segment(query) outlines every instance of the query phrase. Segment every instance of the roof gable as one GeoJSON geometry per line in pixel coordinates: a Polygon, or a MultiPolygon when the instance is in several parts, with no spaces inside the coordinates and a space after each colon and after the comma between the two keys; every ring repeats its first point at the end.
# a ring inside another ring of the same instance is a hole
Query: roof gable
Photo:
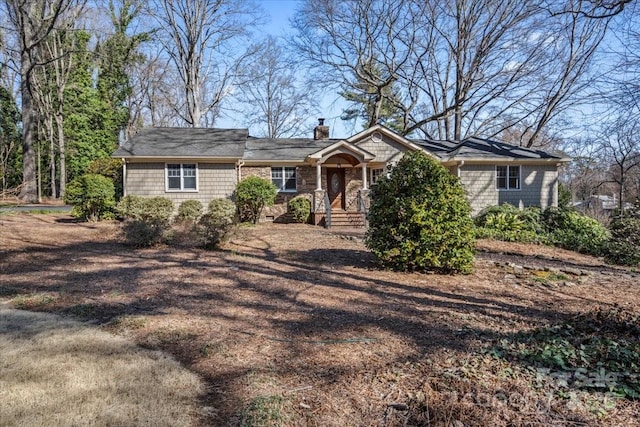
{"type": "Polygon", "coordinates": [[[323,160],[336,154],[350,154],[360,161],[368,162],[375,158],[375,156],[369,152],[345,140],[341,140],[311,154],[306,158],[314,160],[323,160]]]}

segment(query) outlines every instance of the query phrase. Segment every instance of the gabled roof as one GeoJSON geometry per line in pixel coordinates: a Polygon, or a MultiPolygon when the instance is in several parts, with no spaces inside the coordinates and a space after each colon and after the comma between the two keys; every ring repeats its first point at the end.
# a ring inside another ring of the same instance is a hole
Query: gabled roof
{"type": "Polygon", "coordinates": [[[460,160],[485,160],[489,161],[510,160],[532,160],[555,161],[563,162],[569,159],[541,150],[527,148],[518,146],[495,140],[486,139],[475,137],[470,137],[458,143],[451,141],[445,141],[427,140],[419,141],[418,144],[437,155],[445,161],[460,160]]]}
{"type": "Polygon", "coordinates": [[[346,139],[337,139],[317,140],[310,138],[262,138],[250,137],[247,129],[173,128],[150,128],[144,129],[117,149],[112,156],[120,158],[157,158],[166,159],[195,158],[230,160],[242,160],[248,162],[300,162],[320,159],[334,153],[345,152],[353,155],[361,161],[370,161],[375,159],[374,155],[360,147],[358,143],[377,132],[412,150],[423,150],[444,162],[464,161],[469,160],[490,162],[511,161],[550,161],[565,162],[570,160],[545,151],[525,148],[494,140],[472,137],[459,142],[430,140],[410,140],[380,125],[376,125],[346,139]]]}
{"type": "Polygon", "coordinates": [[[370,161],[374,159],[375,155],[345,140],[339,140],[325,147],[324,148],[313,153],[308,156],[309,159],[319,160],[325,157],[333,155],[335,153],[347,153],[352,155],[360,161],[370,161]]]}
{"type": "Polygon", "coordinates": [[[395,132],[381,125],[377,124],[373,126],[360,132],[346,139],[346,142],[353,143],[377,132],[378,132],[391,138],[402,145],[413,150],[421,150],[421,147],[410,140],[395,132]]]}
{"type": "Polygon", "coordinates": [[[245,143],[248,136],[248,129],[221,129],[199,128],[148,128],[142,130],[136,135],[117,149],[113,156],[124,158],[132,157],[147,158],[194,158],[198,157],[239,159],[243,157],[245,143]]]}
{"type": "Polygon", "coordinates": [[[259,161],[263,160],[270,161],[302,161],[311,154],[329,146],[339,140],[332,139],[324,140],[316,140],[308,138],[276,138],[278,139],[249,137],[246,142],[243,160],[248,161],[259,161]]]}

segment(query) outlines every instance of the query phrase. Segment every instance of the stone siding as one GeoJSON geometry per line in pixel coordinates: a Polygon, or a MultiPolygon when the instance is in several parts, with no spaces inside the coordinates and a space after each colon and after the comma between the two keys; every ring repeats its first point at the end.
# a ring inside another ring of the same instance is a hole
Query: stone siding
{"type": "MultiPolygon", "coordinates": [[[[300,195],[305,197],[313,204],[313,196],[315,188],[315,168],[307,166],[296,166],[296,192],[279,192],[273,206],[265,207],[262,214],[261,221],[280,221],[284,222],[288,221],[287,210],[287,204],[293,198],[300,195]]],[[[249,176],[257,176],[264,179],[271,180],[271,166],[243,166],[241,170],[241,178],[243,179],[249,176]]]]}
{"type": "Polygon", "coordinates": [[[176,207],[185,200],[199,200],[205,208],[212,199],[231,197],[236,185],[236,172],[234,164],[204,163],[198,163],[198,191],[166,191],[165,170],[165,163],[127,163],[126,168],[126,179],[125,186],[128,195],[133,195],[147,197],[165,197],[173,201],[176,207]]]}

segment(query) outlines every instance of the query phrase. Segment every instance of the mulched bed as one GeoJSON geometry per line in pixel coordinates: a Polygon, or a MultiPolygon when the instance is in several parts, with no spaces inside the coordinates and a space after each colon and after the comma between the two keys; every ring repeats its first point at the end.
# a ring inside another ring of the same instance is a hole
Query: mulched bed
{"type": "MultiPolygon", "coordinates": [[[[593,310],[614,307],[638,314],[640,275],[634,271],[605,265],[600,259],[550,247],[480,240],[475,270],[468,276],[381,272],[358,236],[342,236],[311,225],[269,224],[240,229],[219,251],[169,247],[134,249],[122,244],[117,223],[85,224],[63,215],[4,215],[0,217],[0,298],[10,299],[14,307],[65,314],[101,325],[106,329],[131,337],[142,346],[169,352],[207,381],[209,394],[202,403],[202,425],[231,425],[263,411],[266,425],[458,425],[472,424],[525,425],[572,422],[582,425],[634,425],[639,408],[637,402],[622,401],[598,416],[591,408],[566,409],[562,400],[531,413],[507,405],[496,410],[496,403],[484,405],[459,398],[453,402],[443,398],[454,389],[478,393],[473,387],[504,388],[538,396],[527,383],[526,366],[508,367],[514,372],[509,380],[503,362],[485,356],[493,345],[520,332],[555,324],[593,310]]],[[[528,407],[538,408],[532,397],[528,407]]]]}

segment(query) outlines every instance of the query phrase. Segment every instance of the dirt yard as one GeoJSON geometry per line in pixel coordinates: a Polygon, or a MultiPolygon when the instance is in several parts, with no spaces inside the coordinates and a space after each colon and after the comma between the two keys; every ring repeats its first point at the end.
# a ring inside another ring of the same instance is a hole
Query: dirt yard
{"type": "Polygon", "coordinates": [[[358,237],[341,236],[313,226],[272,224],[240,229],[221,251],[166,247],[136,249],[123,245],[117,223],[81,224],[66,215],[0,215],[0,297],[14,308],[66,315],[93,323],[104,330],[133,339],[140,347],[167,352],[203,379],[208,390],[200,402],[200,425],[238,425],[383,426],[424,425],[461,427],[468,425],[639,425],[640,401],[615,398],[601,390],[572,389],[522,363],[501,357],[494,348],[517,338],[519,333],[547,328],[590,313],[614,310],[633,316],[640,314],[640,274],[632,270],[607,266],[599,259],[549,247],[488,241],[479,241],[474,273],[466,277],[377,271],[372,257],[358,237]]]}

